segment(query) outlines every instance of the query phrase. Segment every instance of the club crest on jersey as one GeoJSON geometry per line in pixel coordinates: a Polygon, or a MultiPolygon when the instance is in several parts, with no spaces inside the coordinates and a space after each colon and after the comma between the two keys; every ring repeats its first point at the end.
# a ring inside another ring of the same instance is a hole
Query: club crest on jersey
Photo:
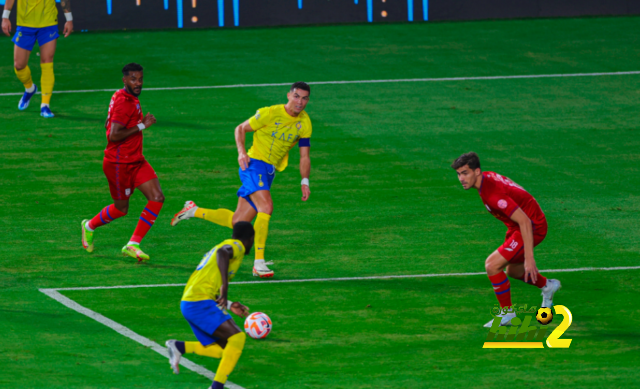
{"type": "Polygon", "coordinates": [[[261,115],[260,115],[259,111],[257,111],[255,117],[255,119],[260,119],[261,115]]]}
{"type": "Polygon", "coordinates": [[[502,200],[499,200],[497,204],[499,208],[504,209],[506,208],[508,204],[507,203],[505,200],[501,199],[502,200]]]}
{"type": "Polygon", "coordinates": [[[299,131],[300,130],[302,126],[301,123],[302,122],[298,122],[296,123],[296,127],[299,131]]]}

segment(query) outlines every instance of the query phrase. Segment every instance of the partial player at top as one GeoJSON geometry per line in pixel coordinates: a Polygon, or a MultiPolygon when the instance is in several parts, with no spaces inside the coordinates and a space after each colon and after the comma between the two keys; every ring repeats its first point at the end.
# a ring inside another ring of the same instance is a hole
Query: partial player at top
{"type": "Polygon", "coordinates": [[[229,228],[239,221],[250,221],[256,218],[254,225],[256,246],[253,274],[262,278],[272,277],[275,273],[268,268],[265,259],[265,248],[268,231],[269,221],[273,211],[273,205],[270,190],[276,171],[284,171],[288,164],[288,153],[298,143],[300,154],[300,165],[302,201],[306,201],[310,195],[309,183],[310,167],[310,139],[312,132],[311,120],[305,110],[310,97],[310,86],[303,82],[295,82],[287,94],[288,103],[259,109],[256,114],[236,127],[235,138],[238,151],[239,174],[242,184],[237,193],[238,203],[235,212],[225,209],[212,210],[197,207],[193,201],[187,201],[184,208],[176,214],[171,223],[173,227],[181,221],[195,216],[229,228]],[[245,145],[246,134],[253,132],[253,144],[247,153],[245,145]]]}

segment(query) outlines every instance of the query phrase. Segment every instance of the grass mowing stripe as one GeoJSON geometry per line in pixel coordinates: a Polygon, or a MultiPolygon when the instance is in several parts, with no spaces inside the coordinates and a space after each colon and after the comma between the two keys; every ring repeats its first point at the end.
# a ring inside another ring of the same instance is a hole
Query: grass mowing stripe
{"type": "MultiPolygon", "coordinates": [[[[392,83],[411,82],[436,82],[451,81],[484,80],[515,79],[554,78],[563,77],[589,77],[604,76],[635,75],[640,74],[640,71],[626,71],[624,72],[575,73],[567,74],[522,75],[504,76],[455,77],[441,78],[423,78],[403,79],[369,80],[339,81],[330,81],[308,82],[308,84],[315,85],[346,84],[392,83]]],[[[292,81],[285,83],[244,84],[208,86],[161,87],[155,88],[145,88],[144,91],[188,90],[199,89],[223,89],[234,88],[257,87],[282,86],[292,85],[292,81]]],[[[88,90],[53,91],[53,93],[82,93],[105,92],[112,92],[116,89],[91,89],[88,90]]],[[[24,92],[12,92],[10,93],[0,93],[0,96],[21,96],[24,92]]],[[[40,90],[37,94],[41,94],[40,90]]]]}
{"type": "MultiPolygon", "coordinates": [[[[466,273],[439,273],[429,274],[407,275],[374,276],[366,277],[349,277],[287,280],[257,281],[250,281],[230,282],[230,284],[262,284],[285,283],[312,282],[342,281],[361,280],[377,280],[390,279],[413,278],[447,277],[454,276],[464,276],[483,275],[487,272],[468,272],[466,273]]],[[[49,291],[95,290],[104,289],[119,289],[140,288],[161,287],[184,286],[187,284],[164,284],[142,285],[103,286],[89,287],[79,287],[38,289],[45,294],[49,291]]],[[[567,269],[551,269],[538,271],[541,273],[568,272],[591,271],[640,270],[640,266],[627,266],[625,267],[590,267],[567,269]]]]}
{"type": "MultiPolygon", "coordinates": [[[[126,327],[96,312],[84,307],[53,289],[40,289],[41,292],[71,309],[76,311],[112,329],[118,333],[143,345],[158,353],[164,357],[168,358],[168,354],[167,349],[154,342],[149,339],[138,334],[126,327]]],[[[213,380],[216,375],[209,370],[182,357],[179,363],[186,368],[213,380]]],[[[233,389],[245,389],[227,380],[226,387],[233,389]]]]}

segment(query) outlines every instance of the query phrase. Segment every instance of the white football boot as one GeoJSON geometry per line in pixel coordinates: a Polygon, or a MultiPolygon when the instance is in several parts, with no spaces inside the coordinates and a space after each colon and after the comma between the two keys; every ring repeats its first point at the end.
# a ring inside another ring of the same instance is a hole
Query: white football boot
{"type": "Polygon", "coordinates": [[[255,260],[254,263],[253,272],[253,276],[257,276],[261,278],[270,278],[274,276],[274,271],[269,269],[266,264],[273,264],[272,262],[267,262],[267,263],[263,260],[255,260]]]}
{"type": "Polygon", "coordinates": [[[168,350],[169,358],[170,365],[173,370],[174,374],[179,374],[179,363],[182,355],[175,345],[176,340],[168,340],[165,344],[168,350]]]}
{"type": "MultiPolygon", "coordinates": [[[[517,316],[515,312],[508,312],[506,313],[507,314],[503,313],[495,316],[502,318],[501,321],[500,326],[507,326],[511,324],[510,321],[517,316]]],[[[492,319],[482,327],[488,328],[491,328],[493,323],[494,319],[492,319]]]]}
{"type": "Polygon", "coordinates": [[[541,307],[545,307],[550,308],[553,306],[553,297],[555,293],[561,288],[561,284],[559,280],[553,279],[547,279],[547,284],[542,288],[541,288],[543,299],[541,307]]]}
{"type": "Polygon", "coordinates": [[[175,214],[171,221],[171,226],[176,226],[180,221],[184,220],[189,219],[195,216],[195,213],[198,207],[193,201],[186,201],[184,206],[182,210],[175,214]]]}

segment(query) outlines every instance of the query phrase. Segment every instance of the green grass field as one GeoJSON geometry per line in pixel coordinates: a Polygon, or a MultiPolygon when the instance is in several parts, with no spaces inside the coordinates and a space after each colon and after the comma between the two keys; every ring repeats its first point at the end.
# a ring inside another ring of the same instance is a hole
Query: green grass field
{"type": "MultiPolygon", "coordinates": [[[[549,236],[535,251],[539,269],[639,266],[640,248],[638,178],[640,115],[639,74],[572,77],[314,85],[307,111],[313,121],[311,199],[300,202],[297,148],[292,149],[289,169],[277,176],[272,193],[275,205],[266,252],[279,280],[483,272],[485,258],[503,241],[505,226],[488,214],[475,191],[464,192],[449,164],[462,152],[479,152],[484,170],[496,171],[517,181],[538,199],[549,220],[549,236]]],[[[44,295],[38,288],[52,288],[185,283],[206,250],[230,236],[229,230],[197,219],[170,228],[169,221],[187,199],[209,208],[235,208],[239,180],[233,129],[260,107],[285,102],[286,86],[142,91],[142,109],[154,114],[159,122],[145,133],[144,154],[158,174],[167,202],[142,246],[152,259],[145,266],[120,256],[146,201],[138,191],[133,195],[128,216],[96,231],[94,254],[85,253],[80,243],[80,220],[91,217],[111,201],[102,169],[104,122],[112,92],[56,93],[52,100],[53,120],[39,117],[39,95],[26,112],[17,111],[18,96],[6,96],[23,88],[12,72],[12,42],[0,40],[0,225],[4,240],[0,254],[0,387],[7,388],[206,388],[210,380],[184,368],[179,376],[171,374],[166,358],[44,295]]],[[[244,388],[298,388],[557,387],[636,387],[639,379],[640,269],[547,273],[564,283],[554,302],[569,307],[574,321],[563,337],[574,339],[569,349],[483,350],[489,312],[496,300],[484,275],[402,279],[231,285],[229,297],[270,315],[275,327],[266,341],[250,340],[230,380],[244,388]]],[[[120,88],[121,67],[132,60],[144,65],[146,88],[270,83],[623,72],[640,70],[639,17],[369,25],[230,30],[153,31],[75,34],[59,42],[55,62],[57,91],[120,88]]],[[[171,338],[194,339],[179,310],[182,287],[62,291],[65,296],[158,343],[171,338]]],[[[514,303],[540,305],[539,290],[516,280],[511,282],[514,303]]],[[[215,372],[218,360],[188,355],[190,360],[215,372]]],[[[252,281],[250,255],[234,281],[252,281]]],[[[30,65],[37,85],[41,73],[34,54],[30,65]]]]}

